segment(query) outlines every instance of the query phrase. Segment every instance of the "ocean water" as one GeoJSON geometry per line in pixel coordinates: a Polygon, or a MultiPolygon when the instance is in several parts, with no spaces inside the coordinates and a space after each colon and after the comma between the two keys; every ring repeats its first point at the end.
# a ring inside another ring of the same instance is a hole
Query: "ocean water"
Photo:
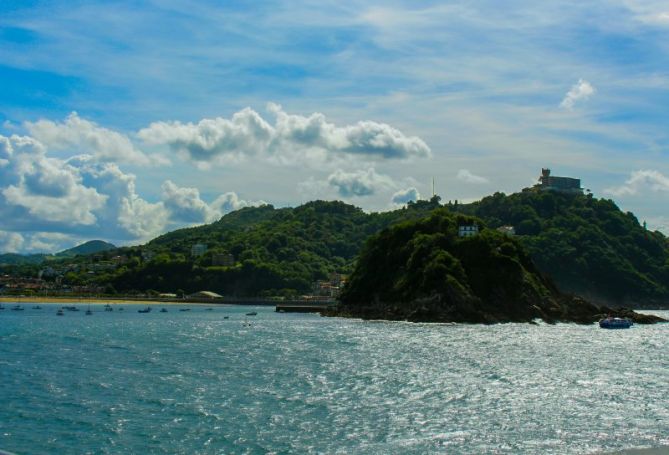
{"type": "Polygon", "coordinates": [[[250,307],[214,306],[213,312],[194,305],[185,313],[170,305],[168,313],[138,314],[136,305],[125,305],[125,311],[104,312],[97,304],[91,317],[79,312],[56,316],[57,305],[43,305],[39,311],[24,303],[25,311],[0,310],[0,448],[19,454],[416,454],[587,454],[634,448],[669,445],[669,325],[636,326],[629,330],[609,331],[593,326],[506,324],[492,326],[369,322],[307,315],[274,313],[272,307],[256,307],[257,316],[245,316],[250,307]]]}

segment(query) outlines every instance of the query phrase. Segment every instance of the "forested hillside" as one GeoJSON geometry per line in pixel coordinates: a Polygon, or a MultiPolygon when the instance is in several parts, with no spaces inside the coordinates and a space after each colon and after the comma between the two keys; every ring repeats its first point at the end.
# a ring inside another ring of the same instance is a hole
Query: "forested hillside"
{"type": "Polygon", "coordinates": [[[669,245],[666,237],[661,233],[646,230],[631,212],[622,212],[612,200],[595,198],[589,195],[525,191],[509,195],[497,193],[472,204],[457,207],[458,211],[478,216],[493,228],[505,225],[514,226],[519,240],[528,250],[539,269],[554,280],[561,290],[576,293],[592,300],[620,304],[636,304],[661,303],[669,301],[669,245]]]}
{"type": "MultiPolygon", "coordinates": [[[[360,317],[367,319],[406,320],[416,322],[465,322],[472,323],[531,322],[538,318],[551,323],[557,321],[591,323],[612,312],[610,308],[600,308],[577,297],[566,295],[557,290],[551,282],[540,274],[524,248],[516,238],[488,228],[478,219],[437,209],[428,217],[395,225],[371,237],[361,252],[350,281],[341,296],[339,305],[327,313],[332,315],[360,317]],[[459,226],[470,226],[475,224],[480,227],[479,234],[470,236],[459,236],[459,226]]],[[[629,313],[636,322],[656,322],[656,319],[629,313]]]]}
{"type": "MultiPolygon", "coordinates": [[[[232,296],[293,295],[310,292],[315,281],[325,279],[333,273],[348,274],[352,271],[359,253],[369,237],[385,228],[404,221],[424,218],[437,208],[452,213],[478,217],[491,230],[504,226],[514,226],[517,241],[526,249],[539,271],[554,281],[560,290],[577,294],[599,303],[636,305],[665,304],[669,302],[669,244],[664,234],[646,230],[632,213],[623,213],[613,201],[580,194],[526,191],[509,195],[498,193],[471,204],[439,204],[439,198],[409,204],[404,208],[388,212],[368,213],[342,202],[313,201],[295,208],[275,208],[270,205],[245,208],[228,214],[212,224],[179,230],[165,234],[144,245],[117,249],[70,259],[66,258],[49,261],[53,268],[63,275],[61,283],[80,286],[91,285],[117,292],[194,292],[205,289],[232,296]],[[195,254],[192,247],[200,243],[207,251],[195,254]]],[[[4,266],[4,273],[37,274],[40,264],[4,266]]]]}
{"type": "Polygon", "coordinates": [[[356,257],[365,240],[372,234],[397,221],[422,217],[438,206],[438,199],[426,201],[395,211],[367,214],[360,209],[341,202],[314,201],[295,208],[276,209],[269,205],[254,208],[250,207],[226,215],[220,221],[204,226],[175,231],[157,238],[141,248],[145,252],[151,252],[151,258],[131,265],[107,278],[118,291],[153,289],[168,292],[191,292],[206,289],[227,295],[247,296],[303,293],[309,291],[316,280],[327,278],[333,272],[346,274],[351,271],[356,257]],[[206,254],[192,258],[191,247],[199,243],[207,246],[206,254]],[[234,263],[226,265],[215,265],[217,255],[231,255],[234,263]]]}

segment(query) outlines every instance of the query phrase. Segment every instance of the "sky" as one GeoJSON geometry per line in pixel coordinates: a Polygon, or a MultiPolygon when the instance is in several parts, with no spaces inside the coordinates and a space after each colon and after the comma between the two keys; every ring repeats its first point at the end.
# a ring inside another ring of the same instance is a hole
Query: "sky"
{"type": "Polygon", "coordinates": [[[535,184],[543,166],[555,175],[575,177],[597,197],[610,198],[653,228],[669,234],[669,3],[654,0],[532,1],[394,1],[148,1],[7,0],[0,3],[0,252],[55,252],[95,238],[121,245],[141,244],[163,232],[210,222],[235,209],[269,202],[276,207],[295,206],[314,199],[342,200],[370,211],[391,210],[415,199],[432,197],[432,180],[442,200],[474,201],[497,191],[512,193],[535,184]]]}

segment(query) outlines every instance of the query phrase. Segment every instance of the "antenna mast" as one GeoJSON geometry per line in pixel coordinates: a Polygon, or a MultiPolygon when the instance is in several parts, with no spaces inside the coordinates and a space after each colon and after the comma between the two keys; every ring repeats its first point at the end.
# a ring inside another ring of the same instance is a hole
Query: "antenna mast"
{"type": "Polygon", "coordinates": [[[432,195],[434,198],[435,194],[435,181],[433,176],[432,181],[432,195]]]}

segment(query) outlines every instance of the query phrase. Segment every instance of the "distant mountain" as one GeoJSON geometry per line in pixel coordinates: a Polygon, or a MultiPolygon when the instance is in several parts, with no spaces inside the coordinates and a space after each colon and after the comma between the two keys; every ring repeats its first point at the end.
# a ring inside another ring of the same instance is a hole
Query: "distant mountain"
{"type": "Polygon", "coordinates": [[[55,255],[60,258],[67,257],[73,257],[79,255],[86,255],[93,254],[110,250],[118,248],[116,246],[110,243],[100,240],[92,240],[77,246],[60,252],[55,255]]]}
{"type": "Polygon", "coordinates": [[[115,245],[101,240],[93,240],[84,243],[72,248],[59,252],[54,255],[48,254],[25,254],[10,253],[0,254],[0,265],[31,265],[40,264],[46,261],[56,259],[63,259],[83,255],[93,254],[118,248],[115,245]]]}

